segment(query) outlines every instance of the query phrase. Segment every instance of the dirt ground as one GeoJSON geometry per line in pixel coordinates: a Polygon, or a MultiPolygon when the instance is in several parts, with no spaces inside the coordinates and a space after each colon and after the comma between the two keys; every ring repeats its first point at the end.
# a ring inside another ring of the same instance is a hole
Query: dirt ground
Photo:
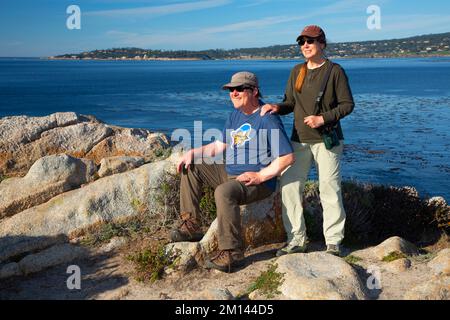
{"type": "MultiPolygon", "coordinates": [[[[26,277],[17,277],[4,280],[0,282],[0,299],[6,300],[11,299],[97,299],[114,300],[123,299],[137,300],[196,299],[202,291],[209,289],[228,289],[234,297],[241,296],[262,272],[266,271],[269,265],[276,260],[275,255],[276,250],[282,247],[283,243],[268,245],[246,252],[246,262],[244,266],[233,273],[229,274],[214,270],[208,270],[198,267],[185,274],[173,273],[166,275],[163,279],[152,282],[140,282],[135,279],[135,271],[132,263],[125,258],[136,244],[130,241],[129,243],[111,252],[92,256],[79,261],[73,261],[69,265],[79,265],[81,272],[81,289],[68,290],[67,281],[71,274],[66,272],[68,265],[60,265],[26,277]]],[[[426,263],[430,258],[419,257],[411,258],[411,267],[403,272],[389,272],[383,269],[382,262],[377,263],[382,271],[380,279],[381,289],[368,290],[369,299],[388,300],[401,299],[407,291],[419,284],[429,280],[432,276],[427,268],[426,263]]],[[[355,268],[362,282],[366,283],[369,276],[367,269],[372,262],[359,261],[355,268]]],[[[308,251],[320,251],[325,249],[322,243],[311,243],[308,251]]],[[[436,251],[443,248],[430,246],[429,251],[436,251]]],[[[151,241],[157,241],[159,237],[153,237],[151,241]]],[[[346,254],[351,253],[348,248],[346,254]]],[[[243,299],[249,298],[244,295],[243,299]]]]}

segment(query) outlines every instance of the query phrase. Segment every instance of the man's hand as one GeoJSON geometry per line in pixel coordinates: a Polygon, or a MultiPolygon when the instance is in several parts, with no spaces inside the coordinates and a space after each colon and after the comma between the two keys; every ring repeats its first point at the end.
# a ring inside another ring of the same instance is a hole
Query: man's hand
{"type": "Polygon", "coordinates": [[[314,128],[318,128],[324,125],[324,121],[323,116],[309,116],[304,118],[304,124],[314,129],[314,128]]]}
{"type": "Polygon", "coordinates": [[[183,155],[177,164],[177,172],[179,173],[183,170],[183,166],[186,169],[188,169],[190,164],[192,164],[194,156],[193,158],[193,156],[194,154],[192,149],[184,154],[183,155]]]}
{"type": "Polygon", "coordinates": [[[263,181],[261,175],[257,172],[244,172],[235,179],[246,184],[246,186],[254,185],[258,185],[262,183],[263,181]]]}
{"type": "Polygon", "coordinates": [[[274,104],[267,104],[263,105],[260,112],[260,116],[264,116],[268,111],[271,114],[280,112],[279,111],[279,106],[274,104]]]}

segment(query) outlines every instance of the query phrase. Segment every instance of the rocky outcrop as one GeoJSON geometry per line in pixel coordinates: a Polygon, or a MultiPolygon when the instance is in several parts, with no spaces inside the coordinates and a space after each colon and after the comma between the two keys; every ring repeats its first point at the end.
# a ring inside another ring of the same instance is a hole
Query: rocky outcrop
{"type": "Polygon", "coordinates": [[[55,196],[78,187],[92,180],[93,175],[96,171],[96,167],[92,160],[78,159],[64,154],[45,156],[34,163],[25,177],[21,178],[9,178],[0,183],[0,218],[13,215],[24,210],[43,203],[55,196]]]}
{"type": "Polygon", "coordinates": [[[132,216],[144,211],[151,214],[159,209],[158,197],[160,191],[159,181],[167,172],[175,170],[175,165],[169,160],[146,164],[141,167],[131,171],[103,178],[91,183],[80,189],[73,190],[57,196],[45,203],[28,209],[0,222],[0,262],[17,255],[34,250],[41,249],[63,241],[81,229],[103,222],[107,222],[122,217],[132,216]]]}
{"type": "MultiPolygon", "coordinates": [[[[199,254],[200,250],[200,246],[198,242],[178,242],[176,243],[169,243],[165,248],[165,252],[172,257],[175,262],[176,270],[179,271],[186,272],[190,270],[198,264],[195,258],[199,254]]],[[[173,269],[166,270],[166,274],[170,274],[173,269]]]]}
{"type": "MultiPolygon", "coordinates": [[[[176,163],[180,155],[178,150],[168,159],[145,164],[164,152],[168,142],[164,135],[146,130],[121,128],[107,125],[93,118],[70,113],[55,113],[47,117],[9,117],[0,119],[0,179],[5,174],[10,177],[0,183],[0,279],[31,274],[56,265],[94,256],[111,255],[128,240],[117,236],[101,248],[92,252],[74,245],[87,228],[108,222],[145,213],[151,216],[163,212],[162,193],[172,188],[162,188],[168,176],[174,177],[176,163]],[[12,177],[26,174],[23,178],[12,177]]],[[[374,292],[366,293],[355,270],[342,259],[322,252],[305,253],[274,258],[277,265],[276,271],[284,276],[277,299],[365,299],[374,292]]],[[[253,249],[261,245],[279,243],[286,239],[281,217],[280,194],[276,192],[265,200],[240,207],[245,249],[253,249]]],[[[412,243],[398,237],[392,237],[375,247],[351,253],[364,259],[359,268],[368,270],[368,264],[373,264],[385,272],[386,278],[403,277],[418,267],[413,256],[419,252],[412,243]],[[392,253],[397,253],[400,258],[391,262],[380,262],[392,253]]],[[[448,299],[449,249],[441,251],[432,261],[421,266],[431,275],[435,274],[432,281],[425,282],[427,277],[420,278],[423,282],[409,286],[400,296],[406,299],[448,299]]],[[[166,246],[166,250],[176,256],[178,269],[165,270],[177,278],[177,270],[187,271],[203,261],[204,257],[217,248],[217,221],[213,221],[201,242],[173,243],[166,246]]],[[[226,285],[204,286],[188,295],[202,299],[234,299],[226,285]]],[[[432,198],[428,205],[442,208],[444,224],[447,205],[444,200],[432,198]]],[[[243,268],[242,278],[249,277],[248,269],[254,267],[253,263],[243,268]]],[[[349,215],[347,222],[355,221],[355,216],[349,215]]],[[[255,292],[250,297],[263,297],[255,292]]]]}
{"type": "Polygon", "coordinates": [[[406,300],[450,300],[450,277],[439,277],[435,276],[432,280],[425,283],[420,284],[412,288],[412,289],[405,293],[404,298],[406,300]]]}
{"type": "Polygon", "coordinates": [[[403,254],[409,256],[418,254],[418,250],[416,246],[410,242],[406,240],[396,236],[388,239],[383,242],[379,245],[374,248],[373,251],[374,256],[381,260],[390,254],[394,252],[402,253],[403,254]]]}
{"type": "Polygon", "coordinates": [[[100,162],[100,168],[98,172],[99,177],[103,177],[131,170],[144,164],[144,158],[140,157],[118,156],[114,157],[103,158],[100,162]]]}
{"type": "Polygon", "coordinates": [[[394,253],[406,255],[407,256],[416,255],[418,254],[418,250],[416,246],[408,241],[398,236],[393,237],[389,238],[377,246],[366,249],[353,252],[352,255],[364,259],[373,259],[381,261],[384,258],[394,253]]]}
{"type": "Polygon", "coordinates": [[[279,289],[283,298],[289,299],[300,300],[359,300],[366,299],[364,288],[361,283],[355,270],[341,258],[322,252],[312,252],[314,253],[285,255],[277,259],[277,267],[276,272],[283,274],[283,281],[279,289]]]}
{"type": "Polygon", "coordinates": [[[135,156],[142,157],[148,162],[169,145],[167,137],[161,133],[156,133],[143,129],[130,129],[107,125],[90,116],[78,115],[72,112],[56,113],[46,117],[30,117],[22,116],[2,118],[0,124],[0,175],[9,176],[23,176],[29,169],[34,162],[43,157],[54,154],[64,153],[75,157],[93,159],[98,165],[104,157],[121,156],[135,156]]]}
{"type": "Polygon", "coordinates": [[[387,264],[383,266],[386,271],[393,273],[405,272],[406,271],[411,267],[411,262],[410,260],[405,258],[401,258],[388,263],[387,264]]]}
{"type": "Polygon", "coordinates": [[[18,262],[18,264],[21,274],[26,275],[40,271],[50,267],[58,265],[62,263],[69,263],[77,259],[81,259],[85,257],[89,254],[89,251],[85,248],[68,244],[60,244],[62,245],[57,245],[45,250],[35,254],[31,254],[27,256],[18,262]]]}
{"type": "MultiPolygon", "coordinates": [[[[281,209],[280,196],[279,192],[275,192],[270,196],[262,200],[246,205],[241,205],[241,223],[244,245],[244,249],[254,248],[261,245],[270,243],[283,242],[286,237],[281,218],[281,209]]],[[[203,255],[216,250],[218,246],[217,241],[217,219],[211,225],[203,238],[200,242],[200,249],[203,255]]]]}
{"type": "Polygon", "coordinates": [[[18,276],[22,275],[21,271],[17,262],[12,262],[2,266],[1,264],[0,267],[0,279],[9,278],[9,277],[18,276]]]}
{"type": "MultiPolygon", "coordinates": [[[[31,117],[23,116],[0,118],[0,177],[8,176],[0,184],[0,262],[57,244],[66,242],[73,234],[86,227],[102,222],[110,221],[116,218],[137,214],[145,210],[157,209],[158,184],[168,169],[174,171],[174,165],[169,161],[149,164],[137,172],[129,171],[162,154],[170,143],[164,134],[151,132],[144,129],[130,129],[107,125],[91,116],[79,115],[71,112],[53,114],[45,117],[31,117]],[[102,163],[101,175],[97,174],[97,166],[102,163]],[[95,178],[110,176],[93,182],[95,178]]],[[[14,269],[11,264],[6,270],[6,274],[14,269]]]]}
{"type": "Polygon", "coordinates": [[[142,157],[147,162],[154,159],[157,154],[162,152],[164,148],[168,146],[169,143],[167,138],[164,134],[157,132],[151,132],[148,130],[112,127],[114,130],[114,135],[110,136],[94,146],[90,152],[86,154],[86,158],[93,159],[96,163],[100,163],[101,159],[116,156],[123,156],[142,157]]]}
{"type": "Polygon", "coordinates": [[[439,275],[443,275],[450,276],[450,248],[447,248],[440,251],[435,258],[428,263],[428,267],[432,269],[435,274],[439,275]]]}
{"type": "Polygon", "coordinates": [[[5,117],[0,119],[0,153],[5,153],[9,152],[13,153],[17,151],[21,146],[39,139],[42,133],[55,128],[68,126],[89,120],[72,112],[67,112],[65,113],[55,113],[46,117],[35,117],[19,116],[5,117]]]}
{"type": "Polygon", "coordinates": [[[213,288],[211,289],[206,289],[197,294],[196,293],[193,297],[194,300],[232,300],[236,299],[234,297],[228,289],[224,288],[213,288]]]}

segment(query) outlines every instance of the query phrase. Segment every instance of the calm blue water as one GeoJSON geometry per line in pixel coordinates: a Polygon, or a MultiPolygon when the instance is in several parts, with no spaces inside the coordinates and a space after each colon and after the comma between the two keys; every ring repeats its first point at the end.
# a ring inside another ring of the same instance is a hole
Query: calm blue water
{"type": "MultiPolygon", "coordinates": [[[[192,131],[194,121],[203,121],[203,129],[221,128],[231,107],[227,93],[219,89],[234,72],[245,70],[255,72],[259,77],[265,102],[276,102],[281,100],[290,70],[297,62],[293,61],[169,61],[136,62],[78,61],[53,61],[26,59],[0,59],[0,116],[19,115],[41,116],[60,111],[73,111],[83,114],[91,114],[108,123],[128,127],[138,127],[162,131],[170,136],[173,129],[184,128],[192,131]]],[[[430,59],[359,59],[335,60],[347,70],[356,103],[355,111],[342,121],[346,143],[343,165],[343,178],[376,183],[415,186],[423,196],[441,195],[450,201],[450,58],[434,58],[430,59]]],[[[289,134],[292,128],[292,116],[285,116],[284,121],[289,134]]]]}

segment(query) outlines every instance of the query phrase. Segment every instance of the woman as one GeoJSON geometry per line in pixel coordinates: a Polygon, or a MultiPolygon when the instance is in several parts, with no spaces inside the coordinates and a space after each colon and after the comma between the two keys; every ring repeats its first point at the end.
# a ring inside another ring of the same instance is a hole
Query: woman
{"type": "Polygon", "coordinates": [[[344,237],[345,213],[342,202],[341,185],[340,159],[343,149],[343,135],[339,120],[352,112],[354,107],[354,102],[345,72],[339,65],[333,63],[325,57],[326,39],[324,31],[318,26],[312,25],[304,28],[297,41],[305,58],[306,62],[295,66],[291,72],[287,84],[283,102],[278,104],[267,104],[263,106],[261,114],[268,112],[284,115],[294,112],[294,126],[291,138],[295,153],[296,162],[284,172],[281,178],[281,187],[283,207],[282,214],[284,226],[288,235],[287,246],[277,251],[277,256],[297,252],[305,252],[307,244],[306,230],[302,202],[302,195],[312,161],[314,161],[318,172],[320,197],[323,210],[323,229],[327,247],[327,252],[336,255],[340,255],[340,245],[344,237]],[[320,102],[316,104],[316,100],[323,86],[325,86],[320,102]]]}

